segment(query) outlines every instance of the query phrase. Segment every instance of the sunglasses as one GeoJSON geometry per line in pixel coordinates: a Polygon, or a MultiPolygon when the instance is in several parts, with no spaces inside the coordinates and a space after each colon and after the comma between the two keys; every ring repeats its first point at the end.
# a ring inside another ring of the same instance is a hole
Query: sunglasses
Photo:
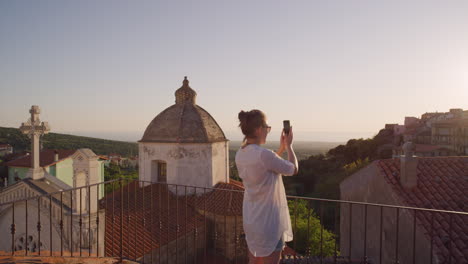
{"type": "Polygon", "coordinates": [[[265,125],[262,126],[267,129],[267,133],[270,133],[271,129],[271,126],[265,125]]]}

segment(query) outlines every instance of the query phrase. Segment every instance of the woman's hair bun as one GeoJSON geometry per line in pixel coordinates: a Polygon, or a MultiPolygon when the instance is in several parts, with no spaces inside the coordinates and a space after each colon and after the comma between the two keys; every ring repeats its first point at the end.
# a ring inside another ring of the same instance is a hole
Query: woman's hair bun
{"type": "Polygon", "coordinates": [[[238,118],[241,123],[246,122],[248,114],[249,113],[242,110],[240,113],[239,111],[238,118]]]}
{"type": "Polygon", "coordinates": [[[266,117],[265,115],[262,111],[255,109],[254,109],[250,111],[240,111],[238,115],[238,118],[240,122],[239,127],[241,128],[242,132],[245,136],[245,137],[249,137],[251,138],[255,137],[255,129],[256,129],[261,126],[266,124],[265,121],[266,117]]]}

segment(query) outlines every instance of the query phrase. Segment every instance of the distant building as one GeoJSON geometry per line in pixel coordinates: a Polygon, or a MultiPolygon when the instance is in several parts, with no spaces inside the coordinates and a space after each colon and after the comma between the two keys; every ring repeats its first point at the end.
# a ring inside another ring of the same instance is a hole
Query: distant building
{"type": "MultiPolygon", "coordinates": [[[[406,143],[403,147],[405,155],[399,158],[380,160],[376,161],[345,179],[340,185],[341,200],[346,200],[444,210],[468,212],[467,202],[468,184],[468,157],[414,157],[412,143],[406,143]]],[[[468,226],[468,216],[463,217],[458,215],[451,217],[447,214],[434,215],[429,212],[420,212],[415,216],[413,211],[401,209],[399,217],[398,250],[401,263],[411,263],[413,255],[412,249],[414,216],[416,219],[416,235],[415,252],[417,256],[417,263],[424,264],[430,263],[431,255],[428,251],[433,240],[433,263],[449,263],[448,259],[451,254],[452,263],[468,263],[468,226]],[[447,243],[449,234],[455,238],[456,243],[447,243]],[[430,223],[434,217],[433,230],[430,223]]],[[[372,263],[378,262],[380,254],[380,246],[382,246],[382,259],[390,261],[395,258],[396,246],[396,228],[397,224],[396,209],[387,209],[382,212],[382,230],[380,224],[380,208],[369,206],[367,213],[367,255],[372,263]]],[[[363,256],[363,238],[364,206],[353,206],[351,218],[349,205],[344,203],[341,207],[340,222],[340,248],[343,255],[363,256]],[[351,220],[352,239],[349,241],[350,227],[351,220]]]]}
{"type": "MultiPolygon", "coordinates": [[[[51,176],[52,176],[70,186],[74,186],[73,182],[75,169],[73,165],[75,161],[73,159],[75,153],[80,152],[87,153],[88,155],[95,156],[95,155],[90,149],[68,150],[59,150],[48,149],[40,151],[40,167],[51,176]]],[[[28,171],[31,167],[31,154],[23,157],[6,163],[8,170],[8,186],[27,178],[28,171]]],[[[97,176],[98,182],[104,181],[104,165],[100,160],[98,156],[97,158],[98,163],[97,176]]]]}
{"type": "Polygon", "coordinates": [[[468,110],[454,108],[447,112],[424,113],[420,119],[415,117],[405,117],[404,126],[396,124],[385,124],[386,129],[392,127],[395,139],[395,152],[401,152],[400,148],[402,143],[411,141],[417,144],[420,149],[422,145],[429,145],[438,146],[433,148],[438,150],[433,151],[429,154],[425,152],[424,156],[437,155],[455,155],[468,155],[468,110]]]}
{"type": "Polygon", "coordinates": [[[5,155],[12,154],[13,152],[13,147],[11,145],[7,144],[0,144],[0,157],[4,156],[5,155]]]}
{"type": "Polygon", "coordinates": [[[432,144],[439,145],[446,147],[451,149],[459,155],[468,155],[468,119],[455,119],[453,120],[447,120],[435,122],[432,127],[432,144]]]}

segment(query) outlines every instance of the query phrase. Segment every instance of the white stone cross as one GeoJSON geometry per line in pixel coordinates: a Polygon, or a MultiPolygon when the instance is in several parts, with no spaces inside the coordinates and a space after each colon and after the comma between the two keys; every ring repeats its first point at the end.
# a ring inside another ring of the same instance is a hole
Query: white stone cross
{"type": "Polygon", "coordinates": [[[46,134],[51,130],[47,122],[41,122],[39,118],[40,111],[39,106],[33,105],[30,110],[31,118],[26,122],[22,123],[20,130],[23,134],[27,134],[31,141],[31,165],[32,167],[28,173],[28,176],[34,179],[42,178],[43,174],[40,167],[39,158],[39,151],[40,153],[39,144],[39,140],[42,135],[46,134]]]}

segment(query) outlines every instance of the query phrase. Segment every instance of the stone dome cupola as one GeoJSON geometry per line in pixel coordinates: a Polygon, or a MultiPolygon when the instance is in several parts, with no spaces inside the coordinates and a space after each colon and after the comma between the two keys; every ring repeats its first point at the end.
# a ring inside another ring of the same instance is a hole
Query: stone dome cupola
{"type": "Polygon", "coordinates": [[[176,104],[183,104],[187,103],[196,104],[196,99],[197,93],[189,86],[189,82],[187,78],[187,76],[184,77],[182,88],[181,86],[175,93],[176,100],[176,104]]]}
{"type": "MultiPolygon", "coordinates": [[[[186,76],[182,86],[175,91],[175,103],[161,112],[150,122],[138,144],[139,150],[139,179],[148,182],[157,182],[190,186],[211,188],[220,182],[228,183],[229,179],[229,142],[221,128],[212,116],[205,110],[196,104],[197,93],[190,87],[186,76]]],[[[177,192],[177,188],[168,188],[174,195],[182,195],[191,194],[196,191],[191,187],[185,192],[177,192]]]]}
{"type": "Polygon", "coordinates": [[[197,94],[189,85],[189,81],[185,75],[182,87],[176,90],[175,95],[175,104],[167,108],[155,117],[147,127],[142,138],[139,142],[181,143],[209,143],[227,141],[224,133],[213,117],[205,110],[196,104],[196,98],[197,94]]]}

